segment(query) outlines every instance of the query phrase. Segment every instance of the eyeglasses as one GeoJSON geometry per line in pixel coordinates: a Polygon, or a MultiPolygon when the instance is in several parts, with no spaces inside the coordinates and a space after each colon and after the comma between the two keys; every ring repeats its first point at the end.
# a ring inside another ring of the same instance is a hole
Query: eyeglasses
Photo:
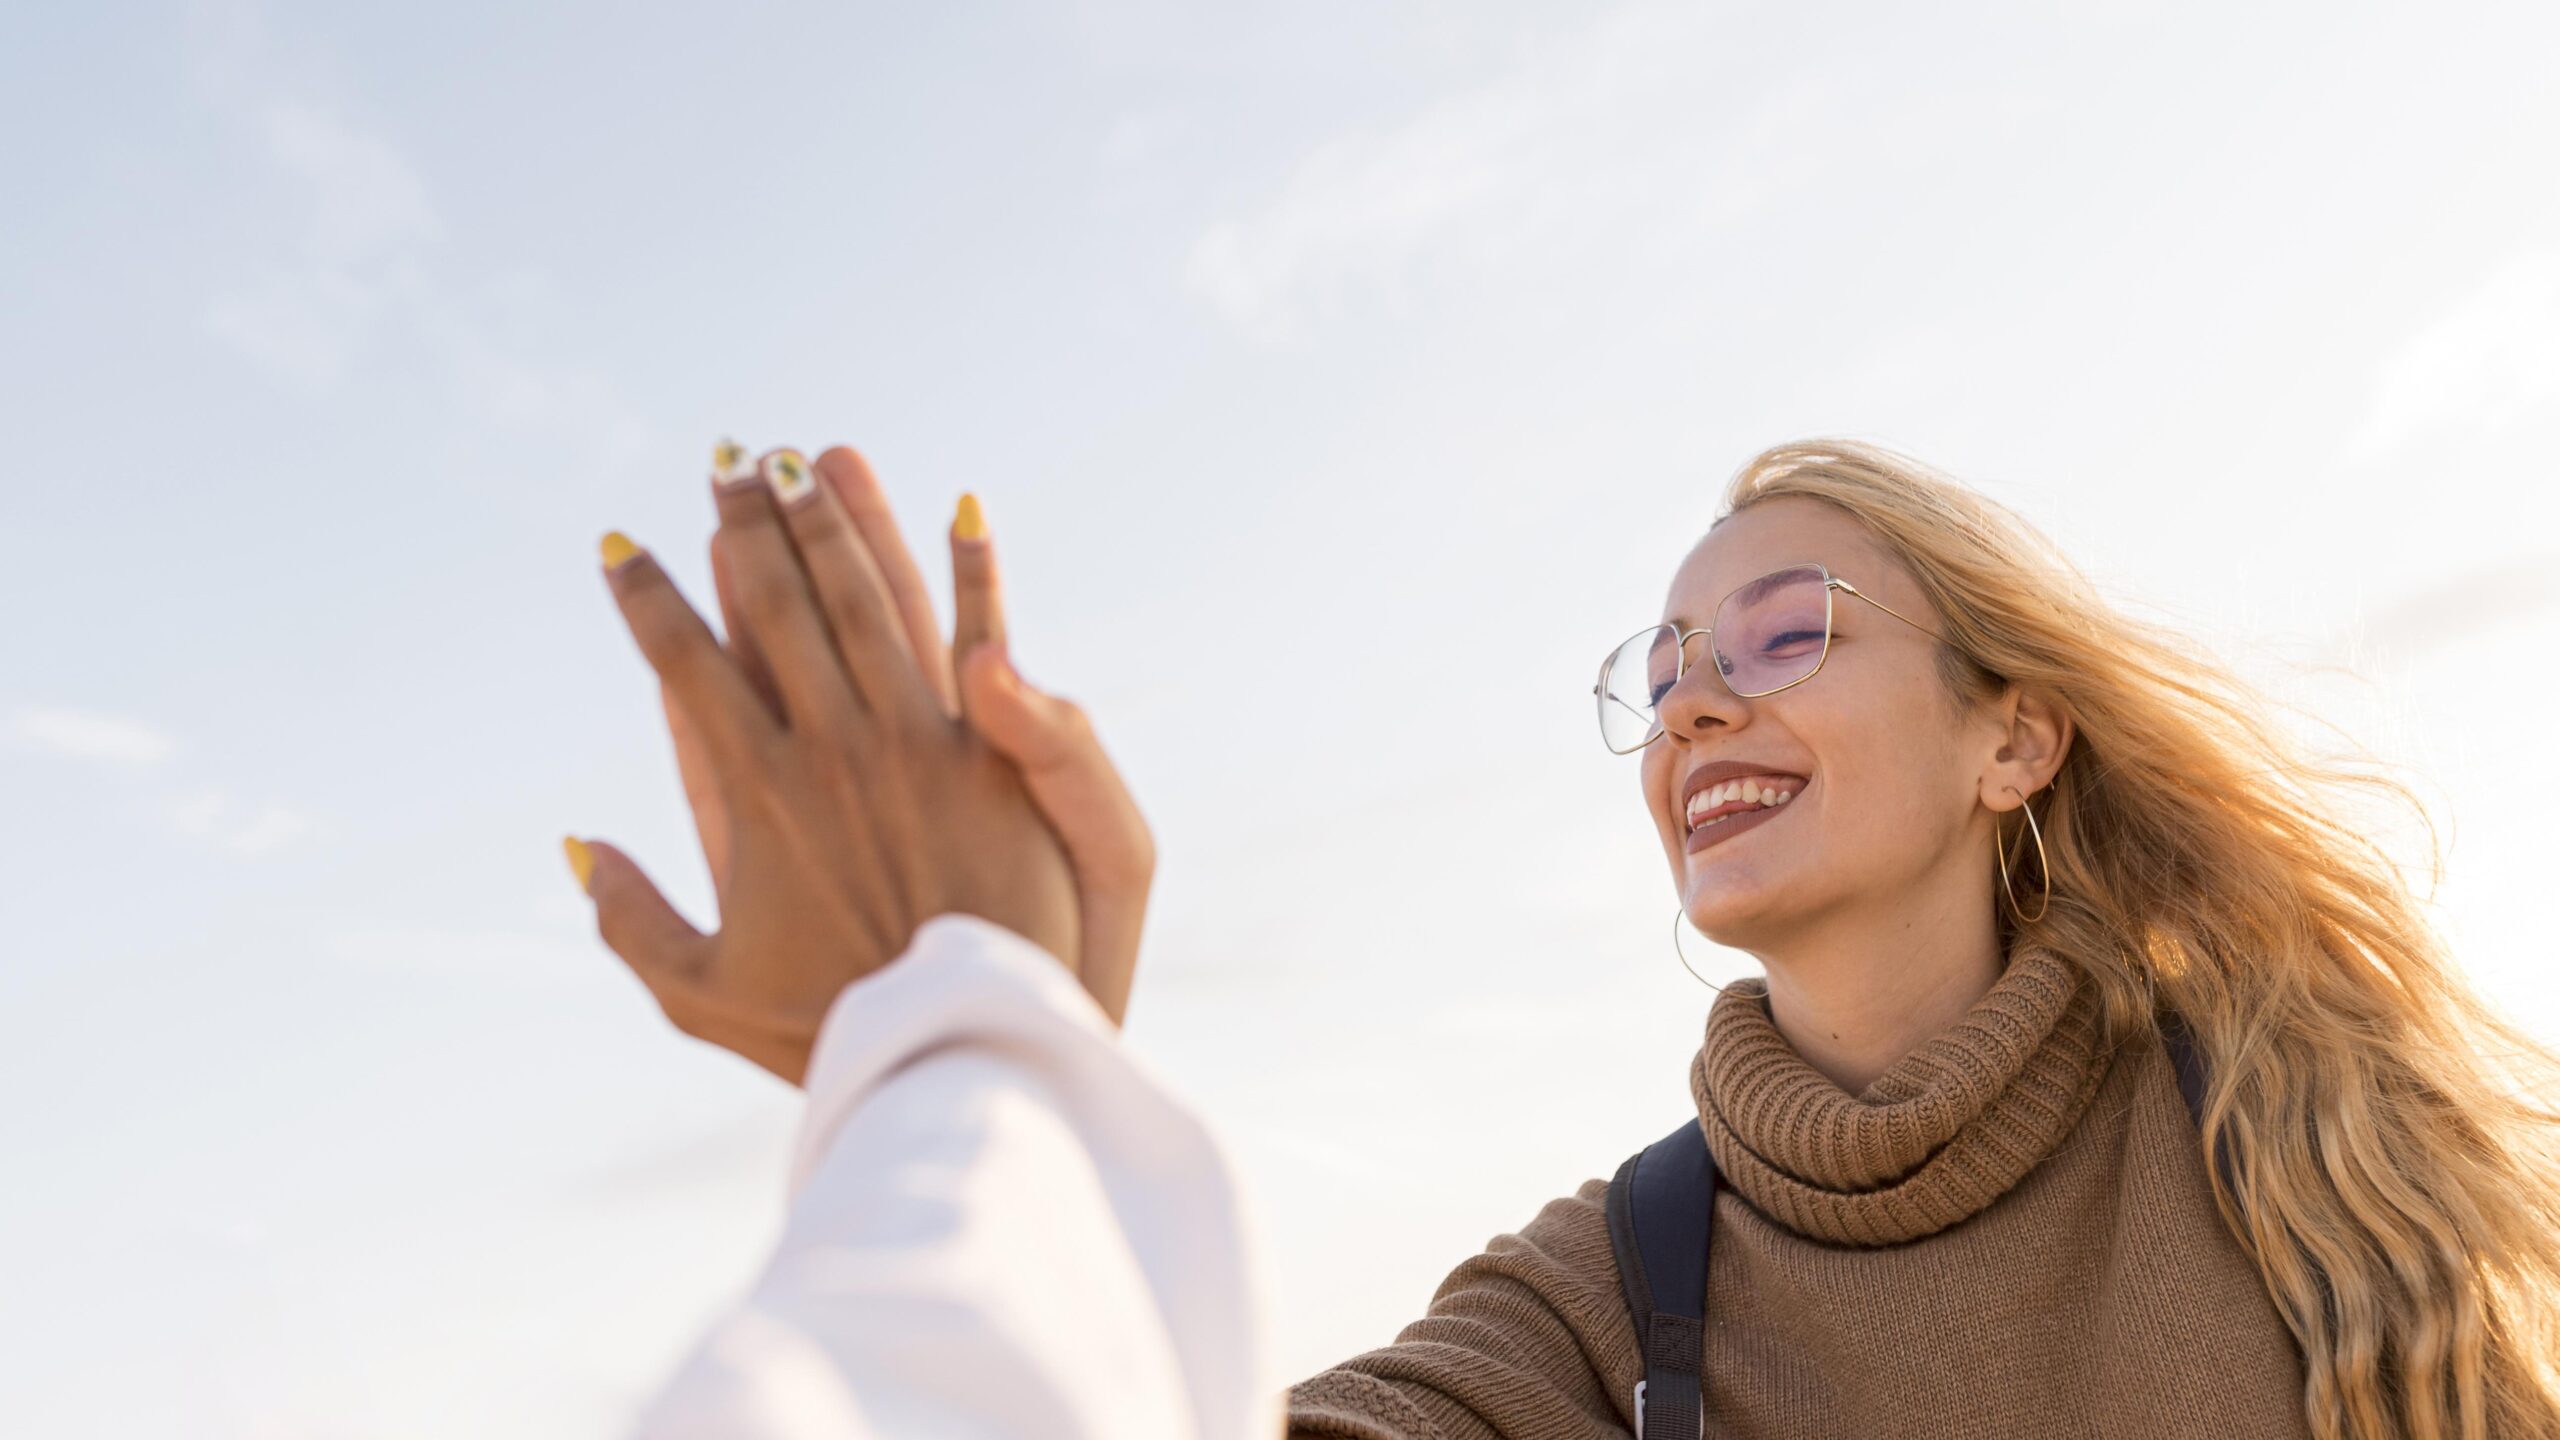
{"type": "Polygon", "coordinates": [[[1612,649],[1602,663],[1594,689],[1604,741],[1613,753],[1632,754],[1662,736],[1658,704],[1684,674],[1686,640],[1709,634],[1718,677],[1737,698],[1758,698],[1803,682],[1821,669],[1831,641],[1832,592],[1851,594],[1944,644],[1942,637],[1833,575],[1820,563],[1809,562],[1778,569],[1735,589],[1720,602],[1708,628],[1684,631],[1669,623],[1653,625],[1612,649]]]}

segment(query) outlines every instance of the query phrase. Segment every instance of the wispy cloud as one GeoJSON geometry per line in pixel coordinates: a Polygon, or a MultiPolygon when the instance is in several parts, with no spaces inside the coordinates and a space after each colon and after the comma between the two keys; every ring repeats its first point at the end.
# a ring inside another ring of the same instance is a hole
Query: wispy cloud
{"type": "Polygon", "coordinates": [[[175,803],[167,813],[172,827],[179,833],[208,843],[226,853],[246,857],[262,857],[318,832],[322,828],[316,817],[277,803],[239,804],[217,787],[195,790],[175,803]]]}
{"type": "Polygon", "coordinates": [[[2389,600],[2348,628],[2344,637],[2329,648],[2332,656],[2343,664],[2370,650],[2401,656],[2445,649],[2515,626],[2533,624],[2545,610],[2560,603],[2560,554],[2527,555],[2471,570],[2389,600]]]}
{"type": "Polygon", "coordinates": [[[240,11],[202,44],[196,61],[202,89],[217,111],[255,136],[261,161],[295,183],[303,202],[275,256],[257,273],[209,299],[199,318],[206,331],[273,379],[309,394],[327,393],[345,382],[368,357],[414,343],[442,364],[463,405],[498,423],[551,430],[618,462],[648,449],[650,426],[604,377],[589,369],[532,351],[505,319],[483,313],[512,295],[543,288],[538,277],[516,275],[509,286],[477,289],[449,283],[443,253],[453,233],[418,169],[391,142],[336,108],[296,92],[253,11],[240,11]]]}
{"type": "Polygon", "coordinates": [[[1648,1],[1621,8],[1576,37],[1536,47],[1515,68],[1470,91],[1447,97],[1393,128],[1340,135],[1312,150],[1267,202],[1207,228],[1186,262],[1186,287],[1233,326],[1258,340],[1286,339],[1357,299],[1399,309],[1434,280],[1539,265],[1561,254],[1586,255],[1595,240],[1671,247],[1765,204],[1780,184],[1805,181],[1823,124],[1823,78],[1767,77],[1760,88],[1699,84],[1693,57],[1714,51],[1715,16],[1697,7],[1648,1]]]}
{"type": "MultiPolygon", "coordinates": [[[[139,772],[158,769],[180,748],[175,738],[150,723],[125,716],[53,706],[20,706],[10,715],[6,732],[15,742],[63,757],[139,772]]],[[[216,786],[199,786],[166,802],[161,811],[170,831],[243,858],[265,856],[324,830],[319,818],[280,803],[242,803],[216,786]]]]}
{"type": "Polygon", "coordinates": [[[292,99],[260,101],[254,118],[268,161],[301,183],[310,204],[290,258],[276,263],[257,282],[214,298],[203,316],[208,329],[268,372],[311,391],[325,389],[339,381],[397,300],[416,300],[424,285],[423,253],[442,231],[420,177],[388,144],[352,129],[333,114],[292,99]]]}
{"type": "Polygon", "coordinates": [[[101,713],[49,707],[20,707],[13,716],[11,730],[21,741],[63,756],[133,768],[146,768],[162,762],[176,747],[172,737],[143,721],[101,713]]]}
{"type": "Polygon", "coordinates": [[[2560,405],[2560,250],[2541,250],[2515,256],[2454,307],[2413,336],[2382,370],[2364,420],[2347,441],[2345,458],[2353,463],[2375,460],[2427,435],[2461,428],[2476,436],[2506,429],[2536,414],[2548,418],[2560,405]]]}

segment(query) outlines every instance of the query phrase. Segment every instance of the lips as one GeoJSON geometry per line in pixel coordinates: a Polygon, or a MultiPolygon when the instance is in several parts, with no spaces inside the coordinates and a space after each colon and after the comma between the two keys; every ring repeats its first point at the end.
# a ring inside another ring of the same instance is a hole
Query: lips
{"type": "Polygon", "coordinates": [[[1712,820],[1729,824],[1727,817],[1742,815],[1752,810],[1785,805],[1809,782],[1806,776],[1747,759],[1722,759],[1695,767],[1682,778],[1676,810],[1685,830],[1693,835],[1702,823],[1712,820]]]}

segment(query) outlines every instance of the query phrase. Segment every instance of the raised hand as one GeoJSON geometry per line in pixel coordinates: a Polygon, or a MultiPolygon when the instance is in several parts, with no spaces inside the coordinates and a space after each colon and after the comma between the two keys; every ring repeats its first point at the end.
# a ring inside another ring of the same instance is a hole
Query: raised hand
{"type": "Polygon", "coordinates": [[[977,915],[1021,933],[1080,971],[1078,902],[1065,851],[1027,794],[1020,771],[957,716],[918,660],[892,585],[834,484],[819,484],[796,452],[767,455],[765,474],[720,485],[714,568],[734,602],[732,646],[724,648],[653,558],[616,533],[603,545],[609,583],[635,639],[660,678],[688,754],[686,780],[700,815],[706,795],[719,823],[704,836],[720,901],[721,929],[706,935],[686,922],[626,854],[603,842],[569,841],[572,862],[596,903],[600,930],[680,1031],[728,1048],[797,1085],[819,1023],[844,986],[894,959],[924,920],[946,911],[977,915]]]}
{"type": "MultiPolygon", "coordinates": [[[[1019,767],[1030,795],[1064,844],[1074,871],[1081,917],[1079,978],[1115,1025],[1125,1017],[1155,863],[1152,833],[1080,707],[1029,685],[1010,664],[998,566],[977,501],[964,495],[949,534],[956,614],[952,644],[944,647],[929,596],[874,472],[856,449],[838,445],[817,457],[815,472],[845,510],[877,565],[920,673],[946,706],[1019,767]]],[[[716,888],[725,874],[728,824],[699,739],[670,692],[663,692],[678,765],[716,888]]],[[[732,653],[749,682],[780,713],[767,667],[743,618],[733,571],[715,545],[712,569],[732,653]]],[[[715,459],[715,472],[748,476],[754,468],[739,451],[725,448],[715,459]]]]}

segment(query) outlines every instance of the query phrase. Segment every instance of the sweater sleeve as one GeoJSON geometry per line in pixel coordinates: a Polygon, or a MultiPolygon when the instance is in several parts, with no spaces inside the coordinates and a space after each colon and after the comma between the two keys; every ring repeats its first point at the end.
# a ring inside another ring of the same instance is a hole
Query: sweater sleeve
{"type": "Polygon", "coordinates": [[[1298,1440],[1626,1440],[1632,1417],[1632,1389],[1641,1372],[1638,1348],[1611,1252],[1605,1215],[1606,1181],[1593,1179],[1569,1196],[1549,1201],[1521,1232],[1494,1237],[1483,1252],[1461,1263],[1440,1285],[1425,1316],[1402,1329],[1393,1345],[1362,1354],[1291,1388],[1287,1435],[1298,1440]]]}

